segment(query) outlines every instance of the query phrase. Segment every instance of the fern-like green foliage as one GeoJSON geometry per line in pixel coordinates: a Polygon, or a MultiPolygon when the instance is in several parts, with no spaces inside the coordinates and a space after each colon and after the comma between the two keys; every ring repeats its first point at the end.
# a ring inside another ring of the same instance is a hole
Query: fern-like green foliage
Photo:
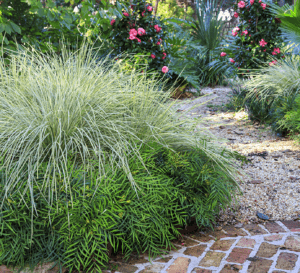
{"type": "MultiPolygon", "coordinates": [[[[95,171],[91,173],[79,165],[74,164],[71,157],[68,161],[68,171],[71,178],[70,189],[65,188],[61,180],[57,188],[53,188],[54,193],[58,195],[58,202],[52,205],[47,202],[47,197],[38,190],[43,182],[42,178],[48,171],[45,163],[36,177],[37,185],[33,186],[32,193],[35,197],[35,207],[31,202],[31,194],[21,194],[26,188],[25,184],[21,184],[20,193],[16,192],[4,201],[4,208],[0,217],[0,263],[21,268],[28,264],[33,267],[38,263],[53,261],[73,271],[100,272],[107,264],[109,260],[109,248],[113,251],[121,250],[127,258],[131,252],[143,253],[147,251],[151,258],[164,253],[173,246],[171,241],[179,236],[178,228],[184,227],[194,216],[199,226],[211,226],[220,208],[224,208],[229,205],[236,192],[237,188],[232,178],[224,173],[221,168],[210,159],[199,149],[176,152],[154,143],[141,147],[141,154],[145,167],[137,156],[133,156],[129,161],[133,176],[140,189],[138,197],[130,185],[131,183],[123,169],[106,166],[106,175],[99,178],[96,157],[90,164],[95,166],[95,171]]],[[[0,191],[4,189],[6,173],[1,172],[0,191]]],[[[51,172],[50,181],[55,176],[65,179],[58,172],[51,172]]],[[[232,154],[230,159],[234,160],[236,156],[232,154]]]]}

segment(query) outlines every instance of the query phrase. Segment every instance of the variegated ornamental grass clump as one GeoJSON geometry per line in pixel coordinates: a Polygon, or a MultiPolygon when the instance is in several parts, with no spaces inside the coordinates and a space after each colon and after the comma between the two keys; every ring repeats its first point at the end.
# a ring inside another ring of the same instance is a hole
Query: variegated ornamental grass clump
{"type": "Polygon", "coordinates": [[[76,52],[63,49],[61,56],[29,51],[11,52],[9,66],[4,66],[4,60],[0,62],[0,243],[0,264],[22,267],[28,264],[32,266],[47,261],[54,261],[71,271],[99,272],[109,261],[109,248],[127,255],[133,252],[141,253],[148,252],[150,257],[160,254],[172,247],[172,241],[180,235],[178,229],[187,224],[194,218],[198,226],[210,226],[221,209],[230,204],[238,186],[238,174],[234,162],[236,155],[216,144],[202,134],[193,133],[195,123],[175,113],[174,102],[169,100],[170,92],[165,92],[163,83],[134,70],[131,74],[124,70],[123,63],[99,58],[96,51],[83,46],[76,52]]]}
{"type": "Polygon", "coordinates": [[[74,53],[65,49],[60,57],[55,54],[47,55],[33,51],[14,52],[11,56],[11,62],[7,68],[1,59],[0,66],[0,155],[3,161],[1,166],[8,174],[0,200],[5,199],[20,188],[20,183],[27,183],[28,193],[36,181],[34,177],[40,166],[46,163],[46,170],[39,185],[41,191],[50,204],[56,203],[58,189],[62,188],[72,196],[67,165],[71,162],[79,164],[88,172],[94,171],[90,160],[96,160],[100,176],[105,176],[107,165],[123,169],[137,193],[139,188],[132,176],[128,160],[134,156],[139,158],[139,149],[153,141],[171,149],[179,150],[183,147],[198,147],[219,164],[230,176],[234,176],[234,169],[222,148],[207,140],[204,136],[191,134],[194,124],[186,119],[178,119],[169,100],[170,93],[162,91],[163,83],[134,72],[130,74],[122,72],[121,63],[113,63],[106,59],[100,60],[91,48],[83,47],[74,53]]]}

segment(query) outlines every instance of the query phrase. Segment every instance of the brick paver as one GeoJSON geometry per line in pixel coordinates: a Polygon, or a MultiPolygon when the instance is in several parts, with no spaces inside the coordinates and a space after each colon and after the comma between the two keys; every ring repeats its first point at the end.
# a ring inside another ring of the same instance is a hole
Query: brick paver
{"type": "Polygon", "coordinates": [[[234,263],[239,263],[241,264],[245,262],[252,250],[247,248],[234,248],[226,260],[229,262],[234,263]]]}
{"type": "Polygon", "coordinates": [[[277,261],[276,268],[281,269],[287,270],[291,270],[294,269],[296,261],[297,261],[298,257],[298,255],[292,253],[282,252],[279,256],[277,261]]]}
{"type": "MultiPolygon", "coordinates": [[[[157,258],[150,262],[146,254],[139,257],[137,255],[130,258],[126,264],[124,261],[116,261],[110,264],[116,271],[105,270],[104,273],[214,273],[293,273],[300,273],[300,242],[299,221],[270,222],[263,223],[264,228],[256,224],[239,225],[240,228],[232,226],[226,226],[216,231],[206,232],[195,232],[191,234],[187,234],[180,239],[173,242],[177,248],[171,248],[168,254],[157,258]],[[282,228],[283,224],[287,229],[282,228]]],[[[0,269],[0,273],[11,273],[16,272],[11,269],[1,264],[0,269]]],[[[36,270],[32,273],[59,273],[55,268],[50,271],[44,271],[36,270]]]]}
{"type": "Polygon", "coordinates": [[[269,260],[261,258],[257,258],[252,260],[248,269],[247,273],[268,273],[269,270],[273,262],[272,260],[269,260]]]}
{"type": "Polygon", "coordinates": [[[268,222],[264,224],[264,227],[271,233],[278,233],[285,232],[285,231],[278,223],[274,222],[268,222]]]}
{"type": "Polygon", "coordinates": [[[253,248],[256,243],[257,242],[253,239],[245,238],[241,238],[237,244],[236,246],[238,246],[248,248],[253,248]]]}
{"type": "Polygon", "coordinates": [[[266,258],[270,258],[274,256],[276,254],[279,247],[278,245],[268,244],[270,243],[263,242],[260,246],[260,247],[256,255],[257,257],[266,258]]]}
{"type": "Polygon", "coordinates": [[[167,270],[168,273],[186,273],[191,259],[183,257],[178,257],[167,270]]]}
{"type": "Polygon", "coordinates": [[[216,250],[225,251],[229,250],[232,245],[236,240],[221,240],[216,242],[209,248],[212,250],[216,250]]]}
{"type": "Polygon", "coordinates": [[[225,253],[218,252],[214,252],[210,251],[208,252],[207,252],[205,256],[200,263],[199,266],[206,267],[215,266],[213,267],[218,267],[220,264],[221,260],[225,257],[225,253]]]}

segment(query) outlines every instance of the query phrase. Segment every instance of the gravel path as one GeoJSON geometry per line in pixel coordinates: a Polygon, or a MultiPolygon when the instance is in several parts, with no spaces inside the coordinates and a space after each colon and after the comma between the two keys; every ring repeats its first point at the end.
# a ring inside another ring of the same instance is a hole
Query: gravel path
{"type": "Polygon", "coordinates": [[[219,222],[225,224],[233,224],[237,222],[248,223],[262,222],[256,215],[257,212],[265,214],[272,220],[293,220],[300,217],[300,149],[292,140],[276,137],[270,128],[254,123],[248,119],[247,113],[243,111],[237,113],[233,112],[226,112],[223,107],[229,100],[231,93],[231,89],[226,87],[202,88],[201,93],[207,95],[202,97],[186,99],[177,106],[178,112],[185,113],[189,118],[199,119],[199,124],[196,130],[208,129],[209,132],[218,137],[223,144],[232,149],[246,156],[251,161],[242,167],[246,174],[244,177],[244,183],[240,185],[244,193],[239,199],[238,203],[234,205],[220,216],[219,222]],[[190,111],[188,110],[197,104],[201,104],[190,111]]]}

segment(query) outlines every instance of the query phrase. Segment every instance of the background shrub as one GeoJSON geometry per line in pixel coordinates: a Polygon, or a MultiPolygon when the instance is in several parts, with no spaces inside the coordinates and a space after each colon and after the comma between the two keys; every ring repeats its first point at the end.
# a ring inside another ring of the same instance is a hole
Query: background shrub
{"type": "Polygon", "coordinates": [[[281,32],[279,28],[280,22],[271,12],[267,3],[255,0],[256,1],[239,1],[235,6],[236,14],[234,15],[240,17],[240,23],[232,31],[232,35],[237,37],[233,41],[237,48],[233,49],[229,57],[234,61],[233,64],[236,68],[241,70],[240,76],[243,78],[250,69],[257,69],[261,64],[270,63],[270,56],[275,60],[283,57],[282,50],[282,43],[281,32]]]}

